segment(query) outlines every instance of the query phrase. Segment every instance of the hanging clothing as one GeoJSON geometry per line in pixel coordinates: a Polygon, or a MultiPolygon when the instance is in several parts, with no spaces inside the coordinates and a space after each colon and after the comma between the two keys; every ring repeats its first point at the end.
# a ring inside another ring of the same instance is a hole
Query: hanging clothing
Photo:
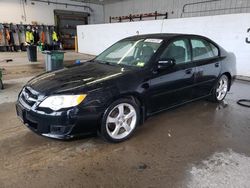
{"type": "Polygon", "coordinates": [[[5,46],[5,38],[4,31],[4,27],[1,23],[0,26],[0,46],[5,46]]]}
{"type": "Polygon", "coordinates": [[[14,45],[15,41],[14,40],[14,35],[13,31],[9,31],[9,45],[14,45]]]}
{"type": "Polygon", "coordinates": [[[52,44],[52,35],[48,26],[46,27],[45,28],[46,42],[49,46],[50,45],[52,44]]]}
{"type": "Polygon", "coordinates": [[[46,40],[46,35],[44,31],[42,31],[41,34],[41,41],[40,39],[41,43],[45,44],[46,40]]]}
{"type": "Polygon", "coordinates": [[[10,43],[10,33],[8,29],[5,29],[5,33],[6,45],[9,45],[10,43]]]}
{"type": "Polygon", "coordinates": [[[26,31],[26,41],[29,45],[30,44],[34,43],[34,37],[33,32],[29,31],[26,31]]]}
{"type": "Polygon", "coordinates": [[[18,31],[20,44],[24,44],[26,40],[25,31],[24,27],[21,25],[19,27],[19,33],[18,31]]]}
{"type": "Polygon", "coordinates": [[[52,34],[52,39],[54,42],[58,42],[58,37],[56,32],[54,30],[52,34]]]}
{"type": "Polygon", "coordinates": [[[0,45],[1,45],[4,38],[3,37],[3,33],[4,32],[0,31],[0,45]]]}
{"type": "Polygon", "coordinates": [[[14,44],[15,46],[19,46],[20,45],[19,34],[19,30],[17,26],[15,26],[14,29],[13,34],[14,40],[14,44]]]}
{"type": "Polygon", "coordinates": [[[36,30],[34,32],[34,43],[37,44],[40,40],[39,32],[36,30]]]}

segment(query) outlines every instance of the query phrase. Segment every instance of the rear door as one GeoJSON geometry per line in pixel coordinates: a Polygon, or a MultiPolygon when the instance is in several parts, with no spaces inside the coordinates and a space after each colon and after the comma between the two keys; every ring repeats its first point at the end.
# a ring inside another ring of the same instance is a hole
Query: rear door
{"type": "MultiPolygon", "coordinates": [[[[181,39],[176,39],[167,44],[161,55],[157,59],[156,61],[160,59],[172,59],[175,61],[175,65],[164,70],[159,70],[152,73],[152,77],[150,80],[149,95],[148,99],[149,99],[148,103],[150,108],[148,109],[149,113],[160,111],[165,109],[182,103],[190,100],[192,96],[192,92],[194,84],[195,64],[191,60],[191,48],[189,40],[186,38],[179,38],[181,39]]],[[[157,64],[157,62],[154,63],[157,64]]]]}
{"type": "Polygon", "coordinates": [[[194,90],[193,97],[196,98],[202,97],[207,95],[210,93],[216,82],[221,70],[221,66],[220,61],[221,59],[219,49],[216,45],[209,41],[205,39],[196,37],[198,38],[191,38],[192,53],[192,57],[193,61],[196,65],[197,66],[195,76],[195,81],[196,87],[195,85],[194,90]]]}

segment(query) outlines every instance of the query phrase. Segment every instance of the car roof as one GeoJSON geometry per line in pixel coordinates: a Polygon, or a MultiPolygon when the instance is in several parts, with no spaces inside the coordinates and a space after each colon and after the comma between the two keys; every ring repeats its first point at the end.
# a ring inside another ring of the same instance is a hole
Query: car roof
{"type": "Polygon", "coordinates": [[[149,39],[158,39],[169,40],[173,38],[180,37],[191,37],[200,38],[205,40],[213,44],[219,48],[221,48],[221,46],[217,44],[217,43],[210,39],[206,37],[201,35],[191,34],[172,33],[155,33],[157,34],[153,34],[137,35],[129,37],[126,38],[121,40],[121,41],[132,40],[149,39]]]}
{"type": "Polygon", "coordinates": [[[181,36],[185,36],[185,37],[189,36],[196,37],[201,37],[205,39],[207,38],[205,37],[200,35],[188,34],[172,33],[157,33],[155,34],[136,35],[134,36],[128,37],[122,40],[129,40],[144,39],[151,38],[162,39],[166,40],[172,38],[178,37],[181,36]]]}

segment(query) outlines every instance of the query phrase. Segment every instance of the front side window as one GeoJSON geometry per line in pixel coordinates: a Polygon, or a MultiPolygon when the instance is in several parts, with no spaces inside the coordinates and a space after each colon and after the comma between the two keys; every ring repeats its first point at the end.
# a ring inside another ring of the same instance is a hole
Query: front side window
{"type": "Polygon", "coordinates": [[[177,40],[171,43],[170,43],[161,56],[160,59],[174,59],[176,64],[180,64],[187,63],[191,61],[191,52],[189,42],[187,39],[183,39],[181,40],[177,40]]]}
{"type": "Polygon", "coordinates": [[[200,60],[207,59],[211,58],[216,57],[219,55],[219,51],[217,47],[216,47],[212,44],[205,40],[201,39],[192,39],[191,41],[193,53],[193,60],[200,60]]]}
{"type": "Polygon", "coordinates": [[[98,56],[97,56],[95,60],[101,62],[119,65],[123,65],[139,67],[143,67],[148,64],[153,55],[155,54],[158,49],[161,45],[163,41],[162,39],[137,39],[135,40],[127,40],[118,42],[106,50],[98,56]]]}

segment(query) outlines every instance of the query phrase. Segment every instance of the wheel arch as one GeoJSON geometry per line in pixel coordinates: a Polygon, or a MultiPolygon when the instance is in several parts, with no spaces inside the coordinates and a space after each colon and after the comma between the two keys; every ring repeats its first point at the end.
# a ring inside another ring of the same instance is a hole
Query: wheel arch
{"type": "MultiPolygon", "coordinates": [[[[114,97],[110,100],[108,102],[106,106],[107,109],[114,101],[124,98],[125,98],[133,100],[136,104],[138,104],[140,112],[140,125],[142,125],[146,119],[146,104],[144,98],[138,93],[123,93],[125,94],[121,94],[114,97]]],[[[103,118],[103,115],[102,116],[103,118]]]]}
{"type": "Polygon", "coordinates": [[[229,83],[228,91],[230,91],[232,82],[232,76],[229,72],[225,72],[220,76],[225,75],[228,77],[229,83]]]}

